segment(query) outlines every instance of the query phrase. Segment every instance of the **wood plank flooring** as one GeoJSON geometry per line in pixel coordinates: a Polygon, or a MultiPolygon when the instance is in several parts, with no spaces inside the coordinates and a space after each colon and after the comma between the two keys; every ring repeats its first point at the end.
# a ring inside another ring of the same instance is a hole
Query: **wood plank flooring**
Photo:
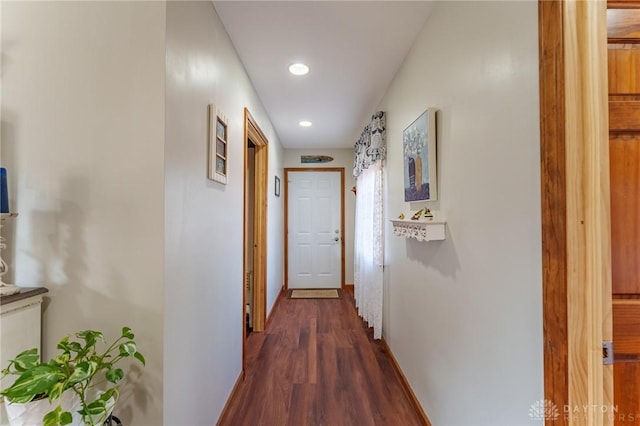
{"type": "Polygon", "coordinates": [[[342,299],[289,299],[282,296],[273,313],[265,332],[251,334],[247,340],[247,369],[245,378],[229,402],[226,414],[219,422],[219,426],[310,426],[423,425],[422,421],[408,397],[382,343],[374,341],[371,334],[357,315],[351,293],[342,291],[342,299]]]}

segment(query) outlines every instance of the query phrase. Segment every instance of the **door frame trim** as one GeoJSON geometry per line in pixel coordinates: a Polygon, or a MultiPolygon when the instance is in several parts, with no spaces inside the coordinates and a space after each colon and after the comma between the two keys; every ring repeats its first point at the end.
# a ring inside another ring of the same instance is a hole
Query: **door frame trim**
{"type": "Polygon", "coordinates": [[[293,168],[284,168],[284,257],[284,289],[288,290],[288,200],[288,176],[289,172],[339,172],[340,176],[341,218],[341,281],[341,289],[345,289],[345,167],[295,167],[293,168]]]}
{"type": "Polygon", "coordinates": [[[241,286],[242,290],[242,334],[243,338],[242,353],[242,370],[244,375],[246,363],[246,342],[247,338],[245,320],[246,305],[245,284],[245,275],[247,267],[246,253],[248,248],[247,239],[248,232],[247,227],[248,209],[246,197],[247,166],[248,160],[248,145],[250,141],[255,146],[255,187],[254,204],[252,208],[254,216],[254,285],[252,309],[253,313],[253,330],[257,332],[264,331],[266,324],[266,289],[267,267],[267,220],[268,180],[268,140],[247,108],[244,108],[244,127],[243,146],[244,157],[243,202],[243,262],[241,286]]]}
{"type": "MultiPolygon", "coordinates": [[[[538,0],[540,94],[540,130],[542,253],[543,315],[544,400],[550,401],[558,407],[569,406],[568,388],[569,377],[568,366],[567,273],[566,208],[565,119],[563,20],[562,2],[557,1],[538,0]]],[[[562,415],[556,422],[563,426],[569,423],[562,415]]]]}
{"type": "Polygon", "coordinates": [[[611,336],[611,298],[608,152],[606,24],[606,2],[582,2],[578,0],[540,0],[538,4],[539,34],[542,243],[544,369],[544,399],[556,405],[561,414],[554,424],[612,424],[612,419],[604,415],[599,408],[613,403],[612,366],[602,366],[601,340],[611,336]],[[574,407],[599,407],[586,413],[574,411],[574,407]],[[564,407],[571,408],[565,418],[564,407]]]}

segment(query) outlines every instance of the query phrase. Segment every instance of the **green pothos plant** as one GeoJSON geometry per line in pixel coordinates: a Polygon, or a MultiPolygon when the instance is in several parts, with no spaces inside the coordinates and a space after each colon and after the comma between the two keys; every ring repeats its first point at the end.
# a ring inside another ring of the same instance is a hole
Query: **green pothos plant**
{"type": "Polygon", "coordinates": [[[107,419],[113,406],[119,397],[119,383],[125,375],[123,369],[116,366],[123,359],[133,357],[145,366],[145,358],[137,349],[132,330],[128,327],[123,327],[121,334],[113,343],[107,343],[102,332],[91,330],[76,332],[74,338],[67,336],[61,339],[57,345],[58,355],[46,362],[41,362],[37,349],[29,349],[16,356],[2,372],[2,377],[9,375],[18,376],[12,385],[0,392],[10,403],[26,403],[36,400],[48,398],[54,409],[43,416],[43,426],[62,426],[72,423],[73,417],[71,412],[63,410],[61,399],[63,392],[70,390],[76,394],[80,401],[79,415],[85,425],[100,425],[107,419]],[[92,399],[91,395],[99,395],[96,399],[92,399]]]}

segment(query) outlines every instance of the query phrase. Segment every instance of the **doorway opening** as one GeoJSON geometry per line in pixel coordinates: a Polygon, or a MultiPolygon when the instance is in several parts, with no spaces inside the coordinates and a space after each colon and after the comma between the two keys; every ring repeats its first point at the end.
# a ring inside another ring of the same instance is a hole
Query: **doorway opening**
{"type": "Polygon", "coordinates": [[[247,337],[250,333],[264,331],[266,320],[267,230],[268,141],[246,107],[244,113],[244,163],[245,167],[244,180],[244,209],[243,244],[244,248],[243,263],[243,334],[243,346],[242,365],[244,374],[246,362],[245,346],[247,337]]]}
{"type": "Polygon", "coordinates": [[[255,206],[255,159],[256,147],[252,141],[248,139],[246,149],[245,206],[249,206],[245,213],[246,217],[245,224],[246,228],[245,239],[246,237],[245,252],[245,286],[244,290],[245,310],[245,335],[248,336],[253,330],[254,310],[255,306],[254,299],[254,254],[255,238],[254,234],[255,224],[255,211],[253,207],[255,206]]]}

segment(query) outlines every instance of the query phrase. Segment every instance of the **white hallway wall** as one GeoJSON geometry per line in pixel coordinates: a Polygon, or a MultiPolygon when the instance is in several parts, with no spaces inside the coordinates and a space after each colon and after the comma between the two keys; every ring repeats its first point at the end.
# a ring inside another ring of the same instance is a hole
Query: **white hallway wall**
{"type": "MultiPolygon", "coordinates": [[[[136,387],[127,387],[117,411],[127,425],[208,425],[217,418],[240,372],[242,324],[242,110],[247,105],[269,139],[269,181],[282,173],[282,149],[270,123],[210,2],[2,2],[2,165],[10,170],[12,203],[20,214],[15,231],[15,281],[20,285],[47,286],[51,291],[44,310],[44,357],[51,355],[60,336],[82,328],[97,328],[112,334],[124,323],[133,327],[149,364],[135,377],[136,387]],[[206,105],[213,102],[229,116],[230,183],[225,186],[206,180],[206,105]]],[[[270,310],[282,285],[282,201],[270,191],[268,218],[268,274],[267,303],[270,310]]]]}
{"type": "Polygon", "coordinates": [[[86,328],[94,328],[114,336],[123,324],[133,327],[141,350],[147,357],[147,366],[140,375],[134,373],[136,387],[126,387],[117,409],[119,417],[128,425],[157,425],[162,423],[163,381],[163,214],[165,6],[162,2],[0,2],[2,13],[2,165],[8,167],[12,188],[12,203],[19,216],[16,221],[14,274],[17,285],[49,287],[43,316],[43,351],[45,359],[53,355],[56,343],[62,336],[86,328]]]}
{"type": "Polygon", "coordinates": [[[283,246],[282,197],[276,198],[273,191],[274,174],[282,175],[282,150],[274,130],[214,9],[210,2],[168,2],[167,7],[166,177],[165,294],[165,390],[164,423],[168,425],[209,425],[217,419],[241,370],[243,311],[242,301],[243,279],[242,263],[243,253],[243,108],[247,106],[269,140],[268,259],[267,305],[270,310],[282,285],[283,246]],[[228,157],[229,183],[224,185],[206,179],[207,131],[207,106],[211,102],[228,117],[228,157]]]}
{"type": "Polygon", "coordinates": [[[345,239],[345,283],[353,285],[354,263],[353,256],[354,242],[355,195],[350,191],[355,185],[355,181],[352,174],[354,158],[354,149],[284,149],[284,167],[288,168],[303,167],[307,168],[328,167],[344,167],[345,171],[345,197],[344,201],[345,219],[345,227],[344,231],[345,239]],[[325,155],[333,157],[334,161],[328,163],[312,164],[307,163],[303,164],[301,161],[301,155],[325,155]]]}
{"type": "Polygon", "coordinates": [[[448,221],[445,242],[419,242],[394,236],[387,224],[384,335],[434,425],[510,425],[537,424],[529,418],[529,406],[543,397],[541,246],[537,17],[537,2],[444,2],[439,1],[382,101],[380,110],[387,111],[388,158],[387,219],[427,206],[441,211],[448,221]],[[438,108],[440,201],[429,203],[405,203],[403,199],[403,169],[402,130],[428,107],[438,108]]]}

